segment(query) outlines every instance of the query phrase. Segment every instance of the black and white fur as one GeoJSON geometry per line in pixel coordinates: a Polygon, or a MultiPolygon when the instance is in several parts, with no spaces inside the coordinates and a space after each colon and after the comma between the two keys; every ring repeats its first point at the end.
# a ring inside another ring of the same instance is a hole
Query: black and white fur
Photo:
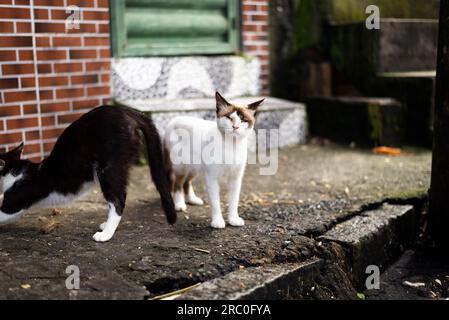
{"type": "Polygon", "coordinates": [[[165,170],[160,137],[152,121],[141,113],[122,106],[101,106],[89,112],[73,123],[62,133],[49,156],[39,164],[21,159],[23,144],[8,153],[0,154],[0,186],[3,190],[3,199],[0,209],[0,224],[10,223],[20,218],[30,207],[37,206],[49,207],[67,204],[90,190],[95,183],[99,184],[104,197],[109,206],[108,220],[100,226],[101,232],[97,232],[93,237],[95,241],[102,242],[110,240],[119,224],[125,205],[129,172],[131,165],[138,155],[141,141],[139,131],[143,134],[146,144],[152,178],[161,198],[162,206],[170,224],[175,223],[176,215],[170,191],[169,179],[165,170]]]}

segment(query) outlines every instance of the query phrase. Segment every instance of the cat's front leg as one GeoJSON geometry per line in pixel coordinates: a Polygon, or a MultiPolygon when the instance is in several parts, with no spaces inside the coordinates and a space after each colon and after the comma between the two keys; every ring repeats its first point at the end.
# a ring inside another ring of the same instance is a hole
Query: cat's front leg
{"type": "Polygon", "coordinates": [[[110,240],[114,234],[119,224],[122,216],[117,213],[115,205],[113,203],[109,203],[109,209],[108,218],[106,222],[101,224],[100,226],[101,232],[98,232],[94,234],[93,239],[98,242],[105,242],[110,240]]]}
{"type": "Polygon", "coordinates": [[[232,226],[239,227],[244,226],[245,222],[240,216],[239,218],[238,210],[239,200],[241,188],[242,178],[242,174],[235,176],[230,176],[228,182],[228,203],[229,207],[228,218],[229,224],[232,226]]]}
{"type": "Polygon", "coordinates": [[[226,225],[221,212],[220,201],[220,196],[219,192],[220,192],[219,184],[218,180],[212,177],[206,177],[206,183],[210,206],[211,204],[211,216],[212,218],[211,227],[220,229],[225,228],[226,225]]]}

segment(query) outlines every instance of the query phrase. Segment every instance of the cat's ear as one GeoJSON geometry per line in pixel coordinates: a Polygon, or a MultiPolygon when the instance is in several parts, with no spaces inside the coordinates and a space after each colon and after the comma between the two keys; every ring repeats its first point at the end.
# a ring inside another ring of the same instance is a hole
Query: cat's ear
{"type": "Polygon", "coordinates": [[[226,101],[226,99],[218,92],[217,91],[215,95],[216,101],[216,105],[217,113],[218,113],[223,110],[230,106],[230,103],[226,101]]]}
{"type": "Polygon", "coordinates": [[[255,116],[257,112],[258,107],[266,100],[264,99],[257,101],[248,105],[248,109],[253,111],[254,115],[255,116]]]}
{"type": "Polygon", "coordinates": [[[7,157],[12,159],[15,160],[20,160],[23,151],[24,145],[23,141],[19,146],[12,150],[7,153],[6,154],[7,157]]]}

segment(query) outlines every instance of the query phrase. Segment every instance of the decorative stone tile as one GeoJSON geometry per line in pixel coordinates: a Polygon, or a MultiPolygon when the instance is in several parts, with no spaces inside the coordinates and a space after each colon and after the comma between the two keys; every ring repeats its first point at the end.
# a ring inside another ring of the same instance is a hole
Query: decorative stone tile
{"type": "Polygon", "coordinates": [[[260,62],[254,58],[235,56],[199,57],[158,57],[136,58],[122,58],[113,60],[112,67],[112,79],[113,95],[115,99],[122,100],[153,99],[163,99],[196,98],[213,97],[216,90],[220,92],[229,99],[242,96],[253,96],[259,93],[260,62]]]}

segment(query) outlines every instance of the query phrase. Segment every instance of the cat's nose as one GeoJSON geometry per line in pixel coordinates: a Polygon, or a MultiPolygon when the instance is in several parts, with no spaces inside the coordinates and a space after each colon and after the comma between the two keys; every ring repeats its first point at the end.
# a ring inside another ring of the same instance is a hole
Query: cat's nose
{"type": "Polygon", "coordinates": [[[235,130],[239,129],[239,125],[232,125],[233,129],[235,130]]]}

